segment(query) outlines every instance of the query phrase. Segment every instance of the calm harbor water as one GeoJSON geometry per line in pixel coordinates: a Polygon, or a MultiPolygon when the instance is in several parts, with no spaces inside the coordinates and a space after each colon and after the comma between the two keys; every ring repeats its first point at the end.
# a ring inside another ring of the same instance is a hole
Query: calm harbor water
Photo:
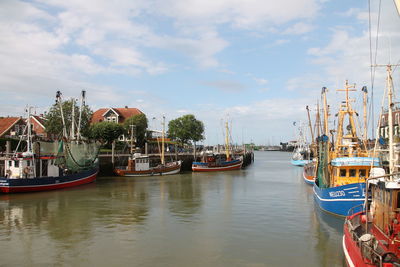
{"type": "Polygon", "coordinates": [[[280,152],[255,152],[255,163],[244,170],[220,173],[187,173],[171,176],[142,178],[100,177],[96,183],[66,190],[16,195],[0,195],[0,266],[233,266],[343,266],[341,243],[343,219],[322,213],[314,204],[311,187],[302,181],[301,168],[290,166],[290,153],[280,152]]]}

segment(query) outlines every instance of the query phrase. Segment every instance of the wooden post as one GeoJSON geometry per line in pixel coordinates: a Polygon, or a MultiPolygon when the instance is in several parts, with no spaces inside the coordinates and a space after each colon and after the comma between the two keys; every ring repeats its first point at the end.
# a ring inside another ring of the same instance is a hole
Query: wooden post
{"type": "Polygon", "coordinates": [[[145,155],[148,155],[148,144],[149,143],[145,142],[145,155]]]}
{"type": "Polygon", "coordinates": [[[6,141],[6,155],[9,155],[11,152],[11,141],[7,140],[9,141],[6,141]]]}
{"type": "Polygon", "coordinates": [[[113,166],[115,162],[114,156],[115,158],[115,141],[113,141],[112,144],[112,157],[111,158],[113,166]]]}

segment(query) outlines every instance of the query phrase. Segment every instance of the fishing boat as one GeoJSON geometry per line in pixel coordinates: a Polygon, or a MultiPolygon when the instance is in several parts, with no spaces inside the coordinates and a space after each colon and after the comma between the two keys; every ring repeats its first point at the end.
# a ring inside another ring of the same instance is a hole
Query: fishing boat
{"type": "Polygon", "coordinates": [[[353,207],[364,202],[365,192],[365,180],[369,175],[371,168],[380,166],[379,159],[373,156],[357,136],[356,127],[354,119],[355,113],[351,106],[349,96],[349,91],[355,91],[355,85],[350,86],[346,80],[345,90],[337,90],[346,92],[346,99],[341,104],[338,115],[338,123],[335,142],[330,141],[328,127],[328,114],[326,102],[326,87],[323,88],[324,104],[324,134],[317,138],[318,154],[316,171],[317,175],[313,188],[314,198],[316,202],[322,210],[340,216],[346,216],[348,211],[353,207]],[[349,125],[344,129],[345,118],[348,118],[349,125]]]}
{"type": "Polygon", "coordinates": [[[386,65],[387,70],[388,124],[388,144],[383,151],[389,151],[384,157],[388,156],[388,166],[373,169],[370,176],[367,181],[367,191],[362,211],[357,212],[357,207],[353,208],[346,219],[344,224],[343,249],[348,266],[400,266],[400,174],[399,170],[400,164],[398,155],[399,151],[399,143],[395,143],[394,136],[394,127],[393,112],[394,107],[392,99],[393,95],[392,65],[386,65]],[[389,169],[387,175],[385,169],[389,169]]]}
{"type": "Polygon", "coordinates": [[[243,162],[243,157],[235,157],[231,155],[231,150],[229,140],[229,132],[228,121],[225,124],[226,135],[225,133],[225,154],[217,153],[204,153],[201,161],[196,161],[192,163],[192,171],[197,172],[225,171],[232,170],[237,170],[241,169],[243,162]]]}
{"type": "Polygon", "coordinates": [[[303,178],[306,183],[310,185],[313,185],[316,177],[316,161],[312,161],[304,165],[303,170],[303,178]]]}
{"type": "Polygon", "coordinates": [[[295,166],[302,167],[311,161],[310,157],[311,155],[309,147],[306,142],[303,132],[302,126],[300,126],[299,131],[299,136],[293,153],[291,159],[291,164],[295,166]]]}
{"type": "MultiPolygon", "coordinates": [[[[143,176],[156,176],[176,174],[180,172],[182,163],[181,161],[174,161],[166,163],[164,153],[165,155],[165,117],[163,117],[162,127],[163,126],[161,141],[161,153],[160,155],[161,163],[155,166],[151,166],[150,161],[150,157],[147,155],[143,155],[139,153],[133,153],[133,144],[131,144],[131,156],[129,157],[127,166],[119,166],[113,169],[116,175],[121,176],[130,176],[134,177],[143,176]]],[[[131,141],[133,140],[133,136],[131,136],[131,141]]]]}
{"type": "MultiPolygon", "coordinates": [[[[25,129],[25,134],[26,140],[21,140],[15,152],[10,156],[5,157],[4,162],[4,173],[0,180],[0,193],[13,193],[43,191],[67,188],[90,183],[96,180],[98,169],[98,164],[97,157],[99,148],[98,144],[90,142],[83,142],[80,138],[73,140],[64,135],[62,140],[53,142],[34,142],[31,130],[31,109],[29,106],[28,113],[27,125],[25,129]],[[26,142],[26,151],[22,152],[18,152],[18,148],[22,141],[26,142]]],[[[57,96],[62,115],[61,93],[58,91],[57,96]]],[[[84,91],[81,98],[84,99],[84,91]]],[[[80,133],[78,129],[78,137],[80,137],[80,133]]],[[[82,104],[80,109],[82,111],[82,104]]],[[[66,132],[64,127],[64,134],[66,132]]]]}

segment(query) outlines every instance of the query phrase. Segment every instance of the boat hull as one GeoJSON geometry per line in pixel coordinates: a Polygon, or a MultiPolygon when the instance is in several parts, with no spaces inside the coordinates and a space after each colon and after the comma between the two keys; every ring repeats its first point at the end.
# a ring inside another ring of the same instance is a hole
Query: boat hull
{"type": "Polygon", "coordinates": [[[302,167],[311,161],[309,160],[293,160],[292,158],[291,163],[291,164],[295,166],[302,167]]]}
{"type": "MultiPolygon", "coordinates": [[[[341,216],[347,216],[350,209],[356,206],[364,203],[365,199],[365,183],[355,183],[351,184],[329,188],[321,188],[314,184],[313,189],[314,195],[314,199],[321,209],[329,213],[341,216]]],[[[354,210],[356,212],[361,211],[361,206],[354,210]]]]}
{"type": "Polygon", "coordinates": [[[152,168],[148,170],[139,171],[122,169],[123,168],[115,168],[114,172],[119,176],[134,177],[158,176],[166,175],[170,175],[179,173],[181,169],[181,162],[177,163],[179,164],[175,164],[172,166],[168,166],[157,168],[152,168]]]}
{"type": "Polygon", "coordinates": [[[10,178],[0,177],[0,193],[20,193],[27,192],[46,191],[59,189],[73,187],[81,185],[90,183],[95,181],[99,170],[95,168],[90,170],[79,172],[79,173],[62,176],[41,177],[37,178],[10,178]]]}
{"type": "Polygon", "coordinates": [[[213,165],[208,163],[198,162],[193,162],[192,167],[192,171],[197,172],[205,172],[222,171],[237,170],[241,169],[243,162],[241,159],[237,159],[239,160],[236,160],[224,162],[220,165],[213,165]]]}
{"type": "Polygon", "coordinates": [[[359,245],[352,238],[351,234],[345,223],[342,245],[345,258],[345,259],[347,266],[352,267],[356,267],[354,266],[361,267],[375,266],[377,265],[369,264],[362,256],[361,251],[359,245]]]}
{"type": "Polygon", "coordinates": [[[310,185],[313,185],[316,177],[315,174],[315,163],[311,162],[307,164],[306,164],[303,169],[303,178],[306,183],[310,185]]]}

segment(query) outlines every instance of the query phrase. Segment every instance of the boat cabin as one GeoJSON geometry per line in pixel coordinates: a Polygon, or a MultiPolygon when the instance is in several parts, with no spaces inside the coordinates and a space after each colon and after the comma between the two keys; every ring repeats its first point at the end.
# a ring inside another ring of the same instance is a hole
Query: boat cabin
{"type": "Polygon", "coordinates": [[[332,186],[339,186],[348,184],[357,183],[361,181],[365,181],[365,178],[369,176],[370,168],[371,167],[361,166],[344,166],[340,167],[334,167],[333,170],[334,175],[334,179],[332,180],[333,184],[332,186]]]}
{"type": "Polygon", "coordinates": [[[371,187],[372,200],[370,210],[373,224],[377,228],[388,237],[391,237],[395,239],[395,241],[400,242],[400,236],[397,234],[400,234],[400,184],[396,181],[379,181],[371,187]]]}
{"type": "Polygon", "coordinates": [[[149,170],[150,168],[150,160],[149,156],[145,156],[140,154],[141,153],[135,153],[133,157],[129,159],[127,169],[131,171],[142,171],[149,170]]]}
{"type": "Polygon", "coordinates": [[[22,153],[13,158],[5,159],[5,177],[14,179],[23,178],[45,177],[52,176],[59,176],[60,169],[55,163],[56,157],[52,156],[46,157],[45,156],[36,158],[34,154],[28,153],[22,153]]]}

